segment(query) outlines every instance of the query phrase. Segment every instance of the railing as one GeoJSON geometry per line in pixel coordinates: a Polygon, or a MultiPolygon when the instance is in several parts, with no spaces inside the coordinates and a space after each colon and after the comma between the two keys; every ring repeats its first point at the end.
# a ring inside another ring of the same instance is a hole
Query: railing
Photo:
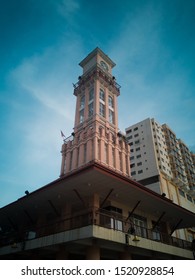
{"type": "Polygon", "coordinates": [[[119,94],[121,86],[115,81],[115,77],[114,77],[108,73],[104,74],[106,73],[102,70],[101,66],[97,65],[97,68],[94,68],[92,72],[90,68],[90,70],[89,73],[79,77],[79,81],[77,83],[73,84],[74,88],[74,92],[76,93],[80,86],[84,85],[85,82],[90,81],[91,78],[95,76],[100,78],[104,79],[104,81],[108,83],[108,85],[114,86],[113,87],[119,94]]]}
{"type": "Polygon", "coordinates": [[[14,246],[15,243],[46,236],[53,234],[87,226],[90,225],[96,225],[113,230],[124,232],[126,234],[135,235],[144,238],[159,242],[170,245],[189,250],[192,250],[192,243],[188,241],[173,237],[165,233],[143,227],[138,226],[131,223],[125,218],[118,214],[113,214],[107,211],[100,209],[93,209],[89,211],[89,210],[82,214],[73,216],[48,223],[40,227],[32,227],[20,232],[13,231],[8,233],[0,234],[0,247],[8,245],[14,246]],[[133,225],[133,231],[131,230],[133,225]]]}

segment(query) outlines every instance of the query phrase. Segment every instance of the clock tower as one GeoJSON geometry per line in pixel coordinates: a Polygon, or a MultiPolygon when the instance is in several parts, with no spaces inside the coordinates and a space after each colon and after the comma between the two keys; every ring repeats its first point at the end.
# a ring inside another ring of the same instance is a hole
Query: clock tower
{"type": "Polygon", "coordinates": [[[117,99],[120,94],[120,87],[117,83],[115,78],[112,74],[112,68],[116,65],[101,49],[96,48],[84,59],[79,64],[83,69],[82,76],[79,76],[78,81],[74,86],[74,94],[77,98],[76,102],[75,121],[73,132],[71,136],[64,140],[64,144],[62,146],[62,157],[61,172],[60,177],[81,168],[90,163],[98,163],[116,172],[118,172],[125,176],[130,176],[129,152],[129,148],[124,135],[118,130],[118,118],[117,99]]]}

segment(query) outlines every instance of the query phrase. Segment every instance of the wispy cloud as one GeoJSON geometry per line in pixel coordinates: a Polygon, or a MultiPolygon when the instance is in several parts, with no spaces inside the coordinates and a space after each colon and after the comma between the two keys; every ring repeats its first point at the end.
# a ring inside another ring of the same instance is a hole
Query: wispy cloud
{"type": "MultiPolygon", "coordinates": [[[[192,98],[192,89],[188,83],[188,77],[179,60],[175,59],[170,52],[169,46],[163,44],[163,23],[164,19],[162,15],[162,11],[160,6],[154,9],[152,5],[145,5],[136,13],[126,18],[124,22],[124,27],[120,35],[112,45],[111,50],[111,56],[116,61],[117,65],[114,75],[118,78],[118,82],[122,85],[121,92],[121,97],[119,97],[119,124],[124,128],[147,117],[154,117],[160,122],[169,124],[179,137],[185,134],[189,128],[195,126],[194,122],[195,118],[194,111],[192,107],[195,101],[195,96],[192,98]],[[126,112],[129,112],[127,116],[126,112]]],[[[188,135],[189,145],[194,143],[194,139],[188,135]]]]}
{"type": "Polygon", "coordinates": [[[9,182],[5,180],[4,185],[9,185],[9,189],[15,186],[22,189],[29,185],[30,190],[45,184],[59,177],[60,172],[62,139],[60,133],[61,129],[67,137],[73,132],[76,99],[73,93],[73,88],[72,84],[80,74],[80,69],[77,67],[79,59],[75,54],[79,54],[80,47],[78,41],[72,40],[71,44],[67,45],[62,44],[47,49],[44,53],[27,58],[16,68],[11,71],[8,79],[9,91],[11,87],[12,95],[4,96],[4,101],[12,107],[12,111],[7,122],[6,133],[10,133],[11,139],[13,139],[14,131],[18,133],[11,145],[11,152],[13,149],[12,160],[12,172],[9,176],[9,182]]]}
{"type": "Polygon", "coordinates": [[[69,23],[74,23],[74,18],[75,14],[79,11],[80,5],[79,1],[77,0],[62,0],[61,2],[57,4],[57,10],[61,16],[62,15],[69,23]]]}

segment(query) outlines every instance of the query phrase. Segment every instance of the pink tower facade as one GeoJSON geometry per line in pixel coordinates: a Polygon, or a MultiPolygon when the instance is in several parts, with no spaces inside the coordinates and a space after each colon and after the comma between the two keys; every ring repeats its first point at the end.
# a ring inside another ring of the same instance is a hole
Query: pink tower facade
{"type": "Polygon", "coordinates": [[[81,168],[90,163],[96,162],[124,175],[130,177],[129,146],[123,134],[119,132],[118,125],[118,113],[117,98],[120,94],[120,87],[116,82],[115,77],[112,76],[112,69],[116,64],[103,52],[98,48],[96,48],[83,60],[79,64],[83,69],[83,74],[79,78],[78,82],[74,86],[74,94],[77,98],[76,102],[75,121],[73,132],[71,136],[64,140],[64,144],[62,146],[62,155],[61,172],[60,177],[81,168]]]}

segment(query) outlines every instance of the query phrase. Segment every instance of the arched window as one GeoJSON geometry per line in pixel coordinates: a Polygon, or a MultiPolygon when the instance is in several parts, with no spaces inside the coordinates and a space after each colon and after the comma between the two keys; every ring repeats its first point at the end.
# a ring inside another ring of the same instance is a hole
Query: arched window
{"type": "Polygon", "coordinates": [[[114,108],[114,106],[113,97],[109,95],[108,99],[108,103],[110,108],[114,108]]]}
{"type": "Polygon", "coordinates": [[[110,109],[109,110],[109,122],[113,124],[114,124],[114,111],[110,109]]]}
{"type": "Polygon", "coordinates": [[[99,112],[100,116],[105,117],[105,105],[104,104],[100,102],[99,107],[99,112]]]}
{"type": "Polygon", "coordinates": [[[83,95],[82,97],[81,95],[80,104],[80,109],[83,109],[85,105],[85,95],[83,95]]]}
{"type": "Polygon", "coordinates": [[[94,89],[92,87],[89,91],[89,102],[93,101],[94,97],[94,89]]]}
{"type": "Polygon", "coordinates": [[[105,143],[105,163],[109,164],[108,163],[108,144],[105,143]]]}
{"type": "Polygon", "coordinates": [[[100,89],[99,96],[100,100],[105,101],[105,93],[103,89],[100,89]]]}
{"type": "Polygon", "coordinates": [[[81,124],[84,120],[84,109],[80,110],[80,122],[81,124]]]}
{"type": "Polygon", "coordinates": [[[109,122],[113,124],[114,124],[115,120],[114,119],[114,103],[113,98],[110,94],[108,97],[109,112],[109,122]]]}

